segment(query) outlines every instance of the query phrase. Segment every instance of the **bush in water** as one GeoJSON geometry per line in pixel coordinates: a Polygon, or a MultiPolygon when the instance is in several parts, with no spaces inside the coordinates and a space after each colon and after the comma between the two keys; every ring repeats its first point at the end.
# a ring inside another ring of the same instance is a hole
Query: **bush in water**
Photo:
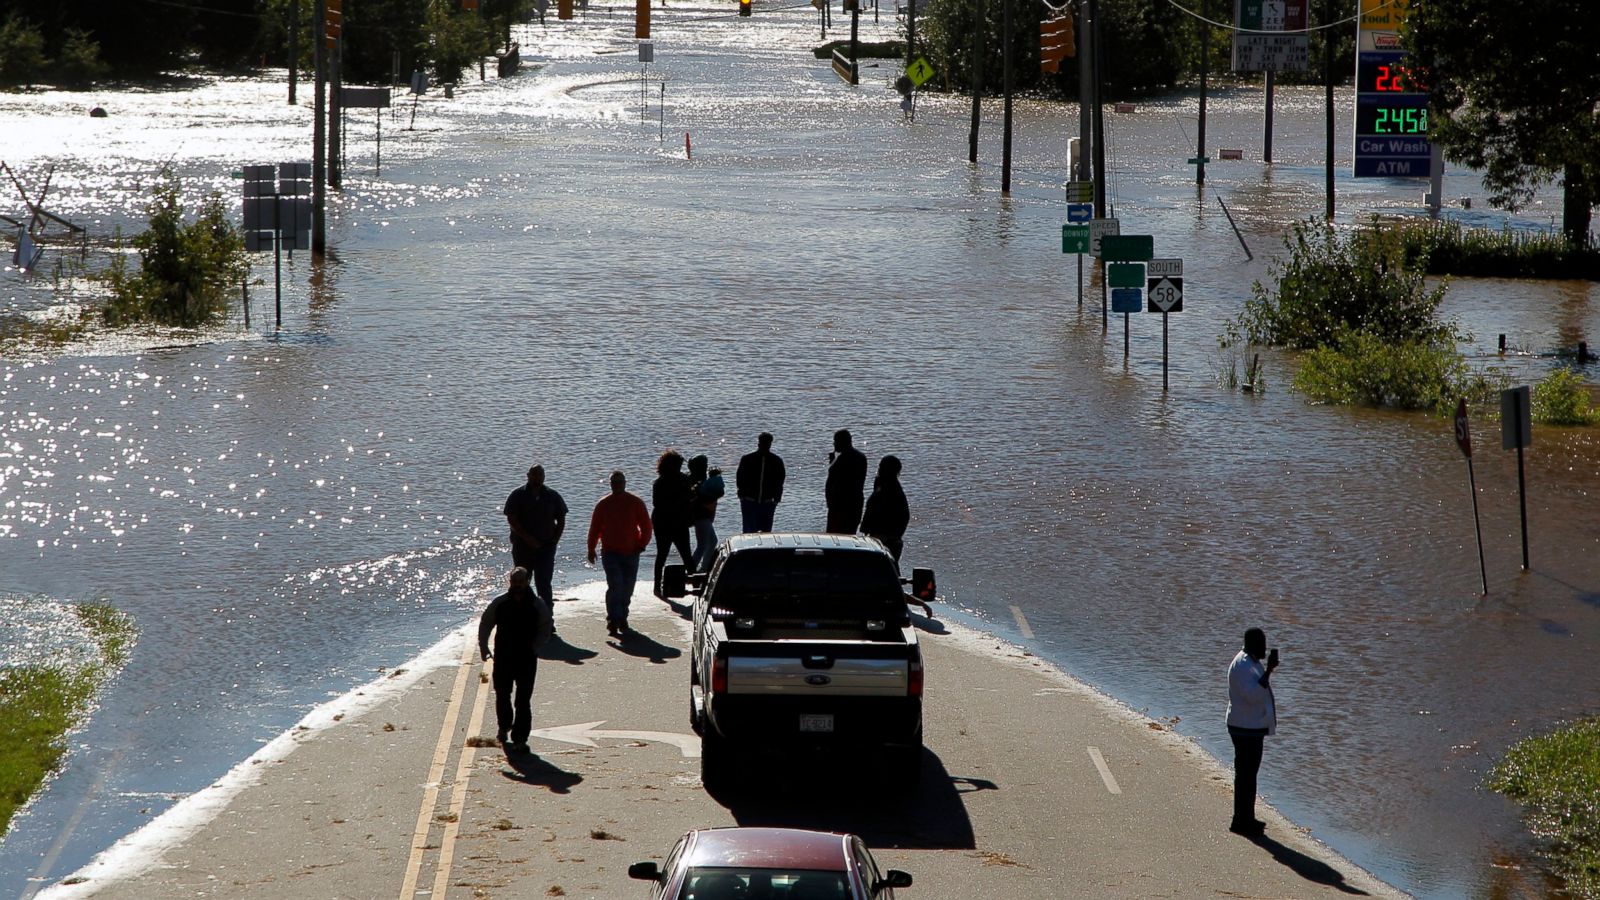
{"type": "Polygon", "coordinates": [[[165,173],[149,206],[149,228],[131,241],[140,256],[140,271],[130,274],[120,253],[103,277],[114,294],[105,309],[105,321],[114,326],[149,320],[181,327],[196,327],[214,320],[225,311],[233,290],[248,271],[248,260],[240,233],[231,225],[221,195],[213,194],[204,201],[196,221],[185,225],[176,176],[165,173]]]}
{"type": "Polygon", "coordinates": [[[1449,410],[1460,396],[1475,402],[1489,402],[1501,382],[1497,377],[1473,372],[1452,345],[1442,340],[1389,341],[1369,332],[1345,329],[1334,343],[1307,351],[1293,380],[1294,389],[1317,402],[1429,410],[1449,410]]]}
{"type": "Polygon", "coordinates": [[[1534,421],[1552,425],[1590,425],[1600,419],[1600,411],[1596,411],[1585,383],[1572,369],[1562,366],[1532,387],[1531,394],[1531,416],[1534,421]]]}
{"type": "Polygon", "coordinates": [[[1523,804],[1526,823],[1534,834],[1550,842],[1547,852],[1559,873],[1567,880],[1567,890],[1576,897],[1600,897],[1600,806],[1595,799],[1600,796],[1600,718],[1592,718],[1564,726],[1549,734],[1527,738],[1512,746],[1490,773],[1487,786],[1523,804]]]}

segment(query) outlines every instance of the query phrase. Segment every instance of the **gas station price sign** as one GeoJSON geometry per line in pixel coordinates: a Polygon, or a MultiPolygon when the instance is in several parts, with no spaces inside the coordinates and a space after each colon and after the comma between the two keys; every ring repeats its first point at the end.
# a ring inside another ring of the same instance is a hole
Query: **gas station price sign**
{"type": "Polygon", "coordinates": [[[1361,0],[1357,43],[1353,170],[1354,177],[1429,177],[1431,152],[1427,87],[1414,74],[1400,45],[1400,35],[1408,10],[1408,0],[1361,0]]]}

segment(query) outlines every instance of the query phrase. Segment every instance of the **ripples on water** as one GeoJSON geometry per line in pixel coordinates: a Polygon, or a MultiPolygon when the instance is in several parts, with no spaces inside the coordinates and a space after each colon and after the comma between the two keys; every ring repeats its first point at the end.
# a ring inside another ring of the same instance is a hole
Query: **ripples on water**
{"type": "MultiPolygon", "coordinates": [[[[346,189],[329,214],[338,262],[285,261],[285,332],[266,332],[271,282],[254,284],[255,328],[147,335],[4,363],[0,392],[0,586],[12,596],[106,597],[136,617],[142,640],[58,779],[0,848],[0,872],[31,872],[77,804],[93,796],[101,814],[73,834],[51,875],[57,877],[142,820],[152,800],[198,789],[317,702],[403,660],[475,611],[506,565],[500,504],[531,460],[542,460],[576,514],[557,566],[558,590],[598,577],[581,563],[582,516],[618,465],[644,490],[653,456],[672,444],[732,466],[761,430],[773,430],[792,473],[779,525],[818,528],[829,433],[848,425],[870,455],[900,454],[915,517],[907,553],[937,567],[950,604],[1002,634],[1017,604],[1038,635],[1033,648],[1134,706],[1170,718],[1223,760],[1221,674],[1245,624],[1262,624],[1283,651],[1283,727],[1262,774],[1271,799],[1356,860],[1421,895],[1484,894],[1516,887],[1495,863],[1528,851],[1511,807],[1476,787],[1484,767],[1514,738],[1594,708],[1598,602],[1593,499],[1600,477],[1592,436],[1541,428],[1528,464],[1536,572],[1519,577],[1514,462],[1475,418],[1492,596],[1480,601],[1462,464],[1442,419],[1310,406],[1288,393],[1289,359],[1265,352],[1268,392],[1251,397],[1218,388],[1216,339],[1294,219],[1321,211],[1321,89],[1280,90],[1277,166],[1214,164],[1204,195],[1193,186],[1194,95],[1154,101],[1108,119],[1123,231],[1147,230],[1187,267],[1186,312],[1171,318],[1171,393],[1162,396],[1159,319],[1135,315],[1125,362],[1120,316],[1103,335],[1096,291],[1078,307],[1075,262],[1058,254],[1064,137],[1077,131],[1073,107],[1019,102],[1013,195],[998,196],[998,102],[986,102],[982,165],[966,166],[967,100],[928,96],[908,127],[881,68],[851,91],[808,54],[815,20],[805,12],[700,22],[678,5],[657,20],[657,73],[667,74],[666,125],[640,120],[630,22],[602,17],[519,35],[536,72],[422,100],[412,132],[407,102],[384,118],[383,177],[372,173],[371,114],[350,117],[346,189]],[[1256,258],[1247,261],[1213,194],[1225,196],[1256,258]]],[[[238,165],[297,158],[310,113],[284,105],[281,84],[217,78],[188,91],[0,96],[7,159],[32,174],[55,162],[54,208],[105,233],[134,223],[161,162],[178,159],[186,197],[235,192],[238,165]]],[[[1491,356],[1497,334],[1543,354],[1597,331],[1590,285],[1478,281],[1455,285],[1445,308],[1476,333],[1468,351],[1491,356]]],[[[1212,146],[1257,146],[1259,93],[1241,89],[1210,98],[1212,146]]],[[[1417,211],[1420,184],[1339,180],[1343,222],[1375,210],[1417,211]]],[[[46,308],[49,291],[3,275],[11,311],[46,308]]],[[[1450,174],[1446,196],[1482,195],[1471,175],[1450,174]]],[[[1521,356],[1523,372],[1545,371],[1549,357],[1521,356]]]]}

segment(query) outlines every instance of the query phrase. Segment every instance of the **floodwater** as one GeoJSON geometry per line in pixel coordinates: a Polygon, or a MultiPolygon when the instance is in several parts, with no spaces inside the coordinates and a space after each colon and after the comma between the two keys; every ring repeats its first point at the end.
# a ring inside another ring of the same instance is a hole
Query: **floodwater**
{"type": "MultiPolygon", "coordinates": [[[[1280,91],[1275,166],[1260,163],[1260,91],[1221,91],[1210,98],[1209,148],[1242,147],[1248,160],[1211,165],[1204,192],[1193,185],[1196,96],[1171,96],[1108,117],[1111,194],[1126,233],[1153,233],[1159,255],[1185,258],[1185,311],[1170,318],[1170,391],[1163,393],[1161,320],[1149,314],[1103,326],[1096,293],[1076,302],[1077,261],[1058,252],[1065,137],[1077,132],[1074,106],[1019,101],[1013,194],[999,194],[999,102],[986,102],[981,165],[966,163],[967,100],[925,96],[908,124],[881,66],[852,90],[809,54],[818,22],[809,7],[734,18],[727,9],[674,5],[658,16],[645,115],[631,21],[595,8],[586,20],[518,33],[535,71],[427,97],[382,120],[382,175],[374,173],[374,113],[351,115],[346,186],[330,213],[330,261],[286,260],[283,331],[271,329],[271,261],[257,263],[252,317],[202,334],[144,333],[0,361],[0,609],[104,597],[135,616],[141,640],[56,777],[0,845],[0,894],[14,895],[59,878],[293,724],[307,708],[399,664],[475,613],[509,563],[498,506],[536,460],[576,512],[557,566],[558,590],[601,577],[582,563],[583,516],[617,466],[644,490],[655,454],[670,444],[730,467],[768,429],[791,472],[778,526],[817,529],[831,431],[848,426],[871,458],[898,453],[914,516],[907,561],[936,568],[948,606],[1232,759],[1222,724],[1225,668],[1246,625],[1262,625],[1282,654],[1280,734],[1269,743],[1262,789],[1288,815],[1377,875],[1423,897],[1540,897],[1550,889],[1512,806],[1480,785],[1507,744],[1600,707],[1599,450],[1593,435],[1541,426],[1526,459],[1532,571],[1520,573],[1515,456],[1477,419],[1477,471],[1489,588],[1481,598],[1466,468],[1442,418],[1312,406],[1288,391],[1291,360],[1265,352],[1265,393],[1243,394],[1220,385],[1217,340],[1294,220],[1323,211],[1320,89],[1280,91]]],[[[0,154],[36,186],[54,164],[50,206],[105,239],[117,225],[136,227],[142,192],[165,161],[178,167],[187,196],[236,191],[239,165],[305,158],[309,117],[267,79],[203,80],[191,90],[0,96],[0,154]]],[[[1457,282],[1444,309],[1475,335],[1468,350],[1493,365],[1496,335],[1507,334],[1517,375],[1547,372],[1556,353],[1600,332],[1600,306],[1589,283],[1457,282]]],[[[1349,93],[1339,92],[1339,220],[1421,211],[1421,182],[1349,180],[1349,93]]],[[[1498,224],[1474,176],[1452,171],[1445,189],[1453,219],[1498,224]]],[[[2,273],[0,300],[12,313],[49,307],[49,276],[2,273]]],[[[1560,205],[1548,196],[1514,222],[1547,227],[1560,205]]],[[[48,642],[50,615],[21,616],[48,642]]]]}

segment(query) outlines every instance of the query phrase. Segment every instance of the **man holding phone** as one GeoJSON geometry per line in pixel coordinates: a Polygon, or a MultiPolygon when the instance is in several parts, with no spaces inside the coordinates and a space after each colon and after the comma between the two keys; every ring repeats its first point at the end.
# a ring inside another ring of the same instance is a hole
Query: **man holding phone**
{"type": "Polygon", "coordinates": [[[1276,732],[1275,703],[1269,677],[1278,665],[1278,653],[1275,647],[1268,654],[1264,632],[1258,628],[1249,628],[1244,635],[1244,647],[1232,660],[1228,671],[1229,699],[1226,721],[1235,752],[1235,777],[1234,810],[1229,830],[1237,834],[1256,837],[1264,831],[1265,823],[1254,816],[1258,773],[1262,759],[1265,737],[1276,732]]]}

